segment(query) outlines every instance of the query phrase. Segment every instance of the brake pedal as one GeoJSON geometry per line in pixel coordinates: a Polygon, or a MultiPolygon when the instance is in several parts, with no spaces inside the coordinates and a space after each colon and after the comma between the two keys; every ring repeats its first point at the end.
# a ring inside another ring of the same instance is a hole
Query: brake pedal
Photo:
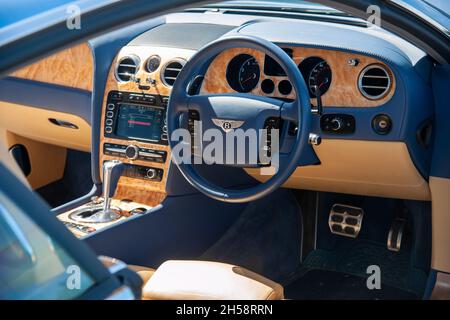
{"type": "Polygon", "coordinates": [[[339,235],[353,238],[357,237],[361,229],[364,212],[362,208],[356,207],[340,204],[334,204],[331,209],[329,216],[329,226],[331,233],[339,235]]]}
{"type": "Polygon", "coordinates": [[[389,231],[387,241],[387,249],[391,251],[398,252],[400,251],[401,247],[402,240],[406,223],[406,220],[402,218],[396,218],[393,222],[389,231]]]}

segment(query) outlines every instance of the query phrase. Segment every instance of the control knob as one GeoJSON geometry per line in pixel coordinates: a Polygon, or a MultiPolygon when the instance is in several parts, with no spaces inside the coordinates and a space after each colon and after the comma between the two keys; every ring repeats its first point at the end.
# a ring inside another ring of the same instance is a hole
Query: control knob
{"type": "Polygon", "coordinates": [[[125,150],[125,154],[127,158],[133,160],[138,158],[139,154],[139,147],[138,147],[134,145],[128,145],[125,150]]]}
{"type": "Polygon", "coordinates": [[[150,179],[152,179],[156,177],[157,171],[153,168],[149,168],[146,173],[146,177],[150,179]]]}
{"type": "Polygon", "coordinates": [[[337,131],[341,129],[343,127],[343,123],[342,123],[341,119],[337,118],[335,118],[331,120],[331,128],[333,131],[337,131]]]}

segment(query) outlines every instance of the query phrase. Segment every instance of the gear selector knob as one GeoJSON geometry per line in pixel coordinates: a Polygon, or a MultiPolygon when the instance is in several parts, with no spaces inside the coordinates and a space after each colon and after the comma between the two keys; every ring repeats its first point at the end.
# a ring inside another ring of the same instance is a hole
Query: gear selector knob
{"type": "Polygon", "coordinates": [[[106,212],[110,209],[111,200],[114,195],[118,182],[123,171],[126,166],[120,161],[114,160],[104,162],[103,167],[103,194],[104,200],[103,207],[103,211],[106,212]]]}

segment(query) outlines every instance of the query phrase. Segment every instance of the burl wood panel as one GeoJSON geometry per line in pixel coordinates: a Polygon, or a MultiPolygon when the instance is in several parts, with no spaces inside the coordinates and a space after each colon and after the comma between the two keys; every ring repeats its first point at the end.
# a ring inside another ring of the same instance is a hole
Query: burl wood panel
{"type": "MultiPolygon", "coordinates": [[[[111,66],[104,95],[102,107],[101,128],[104,128],[105,114],[105,106],[107,102],[107,95],[112,90],[140,93],[155,94],[166,96],[170,95],[171,87],[164,85],[160,78],[160,72],[163,66],[168,62],[174,59],[182,59],[187,60],[194,52],[190,50],[167,48],[158,48],[143,46],[127,46],[122,49],[111,66]],[[118,82],[114,74],[116,63],[121,58],[131,54],[138,56],[140,60],[140,64],[139,69],[136,75],[140,80],[140,84],[145,84],[149,76],[157,82],[147,90],[141,90],[135,82],[118,82]],[[145,64],[148,57],[156,54],[161,57],[161,64],[155,72],[149,74],[145,69],[145,64]]],[[[139,203],[154,206],[162,202],[166,196],[166,183],[168,174],[168,170],[171,159],[169,146],[149,143],[132,140],[123,140],[103,137],[103,130],[100,136],[100,159],[99,168],[102,173],[102,161],[116,159],[126,163],[160,168],[164,170],[163,178],[161,182],[156,182],[145,180],[126,177],[121,177],[114,197],[118,199],[129,199],[139,203]],[[103,150],[104,143],[133,144],[140,147],[167,151],[167,161],[163,164],[139,160],[132,160],[104,155],[103,150]]]]}
{"type": "MultiPolygon", "coordinates": [[[[298,65],[305,59],[309,57],[319,57],[325,60],[329,65],[332,71],[332,79],[330,87],[326,93],[322,96],[323,105],[329,107],[375,107],[383,104],[390,100],[395,91],[395,78],[388,66],[373,58],[357,54],[323,49],[298,47],[292,47],[293,53],[293,60],[298,65]],[[361,71],[370,64],[379,64],[385,67],[390,74],[392,79],[390,91],[386,96],[378,100],[371,100],[364,97],[360,92],[358,88],[358,78],[361,71]],[[358,59],[360,63],[356,66],[351,66],[346,62],[350,59],[358,59]]],[[[221,93],[231,93],[235,92],[229,85],[226,79],[226,68],[231,59],[239,54],[245,53],[254,56],[259,65],[261,71],[259,83],[250,93],[257,95],[295,99],[295,92],[293,91],[288,95],[281,94],[278,90],[278,83],[283,80],[287,80],[287,76],[266,76],[263,71],[264,69],[264,53],[253,49],[243,48],[233,48],[225,51],[220,54],[213,60],[206,73],[200,92],[204,94],[221,93]],[[275,89],[273,93],[269,94],[265,94],[261,89],[261,82],[267,78],[271,79],[275,84],[275,89]]],[[[313,98],[311,103],[316,104],[313,98]]]]}
{"type": "Polygon", "coordinates": [[[76,46],[63,50],[52,55],[20,69],[10,74],[10,76],[32,80],[59,85],[91,91],[92,91],[93,75],[93,59],[91,50],[86,42],[76,46]]]}

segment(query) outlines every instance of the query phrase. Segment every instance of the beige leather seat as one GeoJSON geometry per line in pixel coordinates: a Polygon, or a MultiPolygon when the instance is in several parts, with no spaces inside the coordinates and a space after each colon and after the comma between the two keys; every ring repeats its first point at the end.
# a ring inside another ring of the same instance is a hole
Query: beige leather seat
{"type": "Polygon", "coordinates": [[[144,284],[142,298],[149,300],[278,300],[284,298],[283,287],[279,284],[246,269],[236,266],[224,263],[201,261],[180,261],[172,260],[164,263],[153,273],[148,281],[144,284]]]}
{"type": "Polygon", "coordinates": [[[155,269],[140,266],[136,265],[130,265],[129,263],[128,268],[136,272],[141,278],[144,284],[145,285],[155,272],[155,269]]]}

